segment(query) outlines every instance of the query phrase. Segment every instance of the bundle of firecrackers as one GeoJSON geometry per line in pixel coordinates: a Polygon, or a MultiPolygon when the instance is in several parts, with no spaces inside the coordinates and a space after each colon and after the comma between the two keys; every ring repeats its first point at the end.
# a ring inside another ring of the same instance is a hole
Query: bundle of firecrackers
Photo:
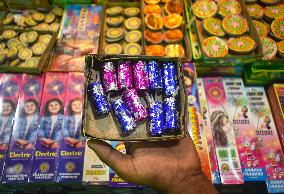
{"type": "Polygon", "coordinates": [[[88,94],[92,104],[96,116],[111,114],[111,108],[120,126],[122,134],[127,135],[131,133],[139,124],[141,122],[148,120],[149,131],[150,135],[155,136],[180,131],[178,119],[179,115],[177,98],[178,94],[177,65],[173,62],[143,61],[138,61],[108,62],[103,63],[102,71],[101,72],[102,80],[90,83],[88,87],[88,94]],[[158,100],[156,96],[163,96],[163,100],[158,100]],[[145,98],[145,103],[141,100],[145,98]]]}

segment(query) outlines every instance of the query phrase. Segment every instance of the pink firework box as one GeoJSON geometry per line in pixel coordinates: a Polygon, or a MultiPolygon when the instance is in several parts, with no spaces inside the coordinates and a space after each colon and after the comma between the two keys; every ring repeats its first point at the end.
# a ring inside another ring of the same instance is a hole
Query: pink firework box
{"type": "Polygon", "coordinates": [[[227,98],[224,86],[223,85],[222,78],[216,77],[211,78],[204,78],[204,83],[206,94],[208,106],[208,111],[210,116],[211,128],[215,145],[218,163],[220,172],[221,182],[224,184],[243,184],[244,182],[237,146],[232,124],[231,125],[233,119],[229,117],[229,115],[226,109],[226,104],[227,98]]]}
{"type": "Polygon", "coordinates": [[[223,78],[223,83],[225,90],[226,94],[226,98],[225,109],[232,123],[237,145],[239,155],[241,163],[242,170],[245,181],[265,181],[265,170],[261,159],[259,150],[257,148],[257,144],[256,127],[253,121],[252,113],[249,107],[249,102],[246,95],[244,86],[242,78],[223,78]]]}
{"type": "Polygon", "coordinates": [[[197,78],[198,93],[200,102],[200,106],[202,117],[202,124],[204,127],[204,131],[206,135],[207,144],[208,148],[209,159],[211,171],[212,183],[215,184],[221,184],[220,175],[218,165],[217,157],[214,143],[213,138],[211,127],[209,114],[207,104],[205,91],[204,87],[203,80],[202,78],[197,78]]]}
{"type": "Polygon", "coordinates": [[[277,134],[277,130],[273,118],[266,95],[264,87],[246,87],[246,91],[252,113],[253,120],[256,127],[257,142],[257,146],[260,151],[261,159],[264,163],[267,178],[266,181],[269,194],[270,193],[284,193],[284,157],[280,142],[277,134]]]}

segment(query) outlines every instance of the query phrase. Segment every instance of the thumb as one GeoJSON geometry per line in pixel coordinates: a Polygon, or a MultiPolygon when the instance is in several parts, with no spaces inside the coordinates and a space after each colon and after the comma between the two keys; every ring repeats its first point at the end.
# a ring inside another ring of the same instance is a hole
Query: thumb
{"type": "Polygon", "coordinates": [[[131,162],[132,158],[130,155],[125,155],[118,151],[113,148],[111,148],[113,147],[104,141],[91,139],[87,141],[87,143],[88,147],[92,149],[97,155],[100,159],[103,162],[110,167],[124,179],[130,180],[134,178],[136,176],[132,173],[136,171],[134,171],[134,167],[132,161],[131,162]]]}

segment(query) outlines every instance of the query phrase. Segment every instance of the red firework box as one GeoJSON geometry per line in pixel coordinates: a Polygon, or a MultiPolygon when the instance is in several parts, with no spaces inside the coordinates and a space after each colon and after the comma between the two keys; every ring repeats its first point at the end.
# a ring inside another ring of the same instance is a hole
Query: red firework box
{"type": "Polygon", "coordinates": [[[222,184],[243,184],[244,182],[238,151],[234,131],[233,118],[230,117],[226,107],[227,99],[228,101],[224,86],[222,78],[216,77],[211,78],[204,78],[204,84],[208,106],[208,110],[210,117],[211,128],[214,140],[217,157],[220,173],[221,180],[222,184]]]}
{"type": "Polygon", "coordinates": [[[40,112],[40,120],[38,129],[32,168],[31,175],[31,182],[54,182],[55,178],[56,162],[57,152],[60,145],[60,141],[62,137],[62,127],[64,119],[64,106],[68,75],[67,73],[53,73],[49,72],[51,73],[46,73],[44,87],[42,97],[40,112]]]}
{"type": "Polygon", "coordinates": [[[198,94],[198,90],[196,80],[197,80],[195,68],[194,64],[189,62],[185,62],[184,64],[183,62],[184,76],[186,90],[188,98],[188,110],[189,116],[188,131],[195,145],[195,147],[198,153],[203,171],[209,180],[212,180],[211,173],[211,171],[209,163],[209,157],[207,147],[206,135],[202,121],[202,115],[200,106],[200,102],[198,94]]]}
{"type": "Polygon", "coordinates": [[[203,80],[202,78],[198,78],[197,81],[198,90],[200,105],[200,107],[202,115],[202,123],[206,136],[207,144],[207,148],[209,156],[210,167],[211,171],[212,181],[213,184],[221,184],[221,182],[218,164],[215,146],[212,133],[208,108],[204,86],[203,80]]]}
{"type": "Polygon", "coordinates": [[[270,105],[274,119],[277,129],[282,148],[284,151],[284,84],[272,84],[267,91],[267,95],[270,105]]]}
{"type": "Polygon", "coordinates": [[[6,158],[11,135],[13,127],[13,123],[17,106],[18,102],[18,97],[20,89],[21,91],[22,75],[12,74],[1,74],[0,78],[1,80],[0,101],[1,106],[0,109],[1,116],[0,117],[0,172],[0,178],[2,178],[2,174],[4,165],[6,158]]]}
{"type": "Polygon", "coordinates": [[[277,131],[270,108],[268,100],[265,91],[264,87],[246,87],[246,93],[249,100],[250,108],[252,111],[252,115],[254,123],[256,127],[257,143],[257,147],[260,151],[261,159],[264,163],[266,171],[266,182],[268,190],[268,193],[284,193],[284,157],[280,142],[278,136],[277,131]]]}
{"type": "Polygon", "coordinates": [[[42,89],[44,81],[44,75],[33,75],[23,74],[22,82],[22,86],[19,95],[17,110],[16,111],[12,134],[9,147],[9,152],[6,161],[4,174],[2,179],[2,183],[27,183],[28,181],[31,167],[35,141],[36,141],[38,124],[39,122],[39,113],[40,105],[42,94],[42,89]]]}

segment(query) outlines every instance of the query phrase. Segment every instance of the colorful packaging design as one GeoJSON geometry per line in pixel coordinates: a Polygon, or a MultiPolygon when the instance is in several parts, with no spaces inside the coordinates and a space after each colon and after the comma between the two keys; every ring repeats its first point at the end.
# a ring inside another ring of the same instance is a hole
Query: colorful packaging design
{"type": "Polygon", "coordinates": [[[284,158],[283,151],[281,148],[280,142],[278,138],[276,127],[272,116],[268,101],[263,87],[246,87],[246,91],[252,113],[253,121],[255,122],[257,139],[257,148],[260,150],[261,158],[264,163],[266,170],[267,178],[266,182],[269,193],[284,193],[284,158]]]}
{"type": "Polygon", "coordinates": [[[83,171],[83,177],[82,182],[86,183],[87,184],[96,184],[100,185],[101,184],[103,185],[108,184],[109,180],[109,167],[100,160],[94,151],[87,146],[85,146],[84,166],[83,171]]]}
{"type": "Polygon", "coordinates": [[[1,79],[0,100],[0,114],[1,112],[0,121],[0,174],[0,178],[2,178],[4,165],[6,158],[9,145],[10,139],[12,132],[14,119],[17,106],[18,102],[18,98],[19,92],[21,88],[22,75],[12,74],[1,74],[0,79],[1,79]]]}
{"type": "Polygon", "coordinates": [[[268,89],[267,94],[268,98],[272,112],[274,119],[275,124],[277,128],[278,133],[280,140],[280,142],[282,146],[282,150],[284,150],[284,84],[274,84],[268,89]]]}
{"type": "Polygon", "coordinates": [[[213,139],[213,135],[212,133],[210,119],[207,104],[205,91],[204,87],[203,80],[202,78],[198,78],[197,81],[198,91],[199,95],[200,107],[202,115],[202,120],[203,130],[205,131],[207,143],[207,148],[209,156],[210,167],[211,171],[212,183],[215,184],[221,184],[220,174],[219,171],[217,158],[215,146],[213,139]]]}
{"type": "Polygon", "coordinates": [[[208,111],[210,116],[211,128],[214,140],[217,156],[220,173],[221,181],[224,184],[243,184],[244,182],[242,171],[240,163],[234,131],[233,118],[230,118],[226,106],[227,98],[224,86],[221,78],[217,77],[211,78],[204,78],[204,83],[206,94],[208,106],[208,111]]]}
{"type": "Polygon", "coordinates": [[[23,74],[22,85],[19,96],[18,104],[15,116],[15,122],[14,120],[13,130],[10,142],[8,155],[6,161],[4,175],[2,179],[2,183],[27,183],[29,178],[31,168],[33,152],[34,152],[34,145],[36,140],[39,121],[40,104],[42,95],[42,88],[44,81],[44,75],[37,76],[33,75],[23,74]]]}
{"type": "Polygon", "coordinates": [[[47,73],[45,77],[44,89],[43,90],[40,113],[40,123],[38,127],[37,138],[35,146],[35,150],[33,158],[31,182],[54,182],[55,178],[56,162],[57,151],[60,145],[60,141],[62,137],[62,127],[64,119],[64,105],[66,89],[68,74],[64,73],[47,73]]]}
{"type": "Polygon", "coordinates": [[[197,151],[201,162],[201,166],[205,174],[210,181],[212,180],[211,173],[211,171],[209,161],[209,157],[207,147],[206,132],[205,132],[202,120],[202,114],[201,112],[197,86],[196,79],[195,67],[193,63],[187,62],[183,64],[184,72],[184,77],[186,89],[188,97],[188,110],[189,120],[188,131],[195,145],[195,147],[197,151]]]}
{"type": "Polygon", "coordinates": [[[232,122],[236,140],[239,155],[244,179],[244,181],[266,181],[266,174],[265,169],[261,160],[260,159],[260,153],[257,149],[256,127],[252,119],[251,111],[249,107],[249,103],[246,95],[244,86],[242,78],[223,78],[223,84],[225,89],[227,100],[225,107],[225,109],[227,112],[228,116],[232,122]]]}
{"type": "MultiPolygon", "coordinates": [[[[137,184],[131,183],[125,181],[121,178],[110,168],[109,173],[109,186],[112,187],[137,187],[137,184]]],[[[113,148],[121,152],[121,153],[126,154],[126,150],[124,142],[120,141],[112,141],[111,144],[113,148]]]]}
{"type": "Polygon", "coordinates": [[[98,50],[100,31],[102,10],[102,6],[88,5],[67,5],[65,8],[65,12],[63,16],[62,22],[61,29],[59,33],[59,39],[51,65],[51,71],[70,71],[83,72],[85,65],[85,54],[96,54],[98,50]]]}
{"type": "Polygon", "coordinates": [[[85,142],[85,138],[81,134],[82,121],[83,103],[84,81],[84,73],[69,73],[68,76],[67,90],[66,92],[64,114],[65,112],[64,122],[62,128],[62,132],[63,138],[61,139],[59,151],[57,155],[57,176],[56,178],[57,182],[82,182],[82,177],[84,160],[85,142]]]}

